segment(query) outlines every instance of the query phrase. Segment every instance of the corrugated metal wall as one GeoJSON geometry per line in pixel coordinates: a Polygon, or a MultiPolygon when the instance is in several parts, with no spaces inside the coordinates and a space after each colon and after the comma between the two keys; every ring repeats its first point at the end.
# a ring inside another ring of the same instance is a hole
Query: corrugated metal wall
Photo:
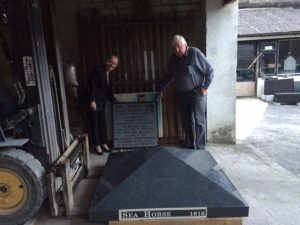
{"type": "MultiPolygon", "coordinates": [[[[182,34],[187,39],[188,43],[194,45],[196,44],[195,23],[195,17],[193,12],[187,12],[185,17],[178,18],[176,14],[166,13],[160,13],[152,15],[142,19],[131,15],[123,16],[98,16],[100,15],[79,16],[79,25],[80,43],[81,61],[83,68],[85,79],[88,76],[90,69],[97,65],[105,62],[106,58],[113,54],[119,56],[120,60],[120,64],[118,68],[118,74],[114,79],[114,93],[154,92],[158,90],[159,83],[166,74],[168,59],[171,53],[170,44],[171,37],[175,34],[182,34]]],[[[178,122],[176,103],[175,89],[173,85],[169,89],[163,101],[163,114],[164,136],[167,142],[171,142],[181,136],[181,129],[178,122]]]]}

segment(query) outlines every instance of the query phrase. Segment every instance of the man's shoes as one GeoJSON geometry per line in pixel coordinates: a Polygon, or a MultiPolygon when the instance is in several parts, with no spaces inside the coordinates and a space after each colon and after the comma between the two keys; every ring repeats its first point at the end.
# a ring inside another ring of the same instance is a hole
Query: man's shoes
{"type": "Polygon", "coordinates": [[[181,144],[180,147],[186,149],[202,150],[206,150],[206,147],[204,146],[197,146],[185,144],[181,144]]]}
{"type": "Polygon", "coordinates": [[[183,144],[179,147],[186,149],[194,149],[196,148],[192,145],[183,144]]]}
{"type": "Polygon", "coordinates": [[[186,149],[195,149],[195,147],[193,146],[185,146],[186,149]]]}

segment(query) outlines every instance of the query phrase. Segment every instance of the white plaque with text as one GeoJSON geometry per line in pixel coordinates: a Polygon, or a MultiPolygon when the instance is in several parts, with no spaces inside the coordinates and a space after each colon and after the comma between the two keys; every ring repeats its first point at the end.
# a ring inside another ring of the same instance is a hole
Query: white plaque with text
{"type": "Polygon", "coordinates": [[[147,147],[154,147],[158,145],[158,134],[157,111],[157,107],[156,102],[135,102],[133,103],[118,103],[113,105],[113,142],[114,148],[124,148],[147,147]]]}
{"type": "Polygon", "coordinates": [[[205,207],[190,207],[186,208],[173,208],[141,209],[125,209],[119,210],[119,221],[134,220],[153,220],[164,219],[195,218],[206,218],[207,216],[207,208],[205,207]]]}

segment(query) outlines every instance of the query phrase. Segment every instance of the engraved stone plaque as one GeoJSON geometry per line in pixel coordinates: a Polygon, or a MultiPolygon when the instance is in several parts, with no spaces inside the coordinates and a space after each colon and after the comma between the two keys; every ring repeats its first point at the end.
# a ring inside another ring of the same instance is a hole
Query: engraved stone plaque
{"type": "Polygon", "coordinates": [[[156,102],[134,102],[132,103],[118,103],[113,105],[113,144],[114,148],[125,148],[148,147],[153,147],[158,145],[158,134],[157,113],[157,109],[156,102]]]}

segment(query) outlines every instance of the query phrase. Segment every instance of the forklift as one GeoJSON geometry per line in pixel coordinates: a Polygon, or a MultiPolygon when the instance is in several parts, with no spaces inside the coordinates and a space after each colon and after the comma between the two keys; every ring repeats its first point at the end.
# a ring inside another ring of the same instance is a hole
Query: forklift
{"type": "Polygon", "coordinates": [[[75,138],[71,135],[68,116],[63,72],[59,46],[56,36],[53,1],[23,0],[0,0],[0,7],[0,151],[0,225],[15,225],[22,224],[36,215],[47,198],[49,202],[52,216],[61,215],[64,211],[68,216],[76,213],[73,197],[73,193],[81,179],[86,175],[89,168],[89,149],[88,138],[86,134],[81,134],[75,138]]]}

